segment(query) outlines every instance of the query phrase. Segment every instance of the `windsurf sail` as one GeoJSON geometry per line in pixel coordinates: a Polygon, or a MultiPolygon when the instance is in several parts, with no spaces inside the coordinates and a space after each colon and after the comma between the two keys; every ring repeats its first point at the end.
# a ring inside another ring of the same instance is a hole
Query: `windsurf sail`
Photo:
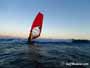
{"type": "Polygon", "coordinates": [[[39,12],[36,17],[34,21],[33,22],[30,32],[28,39],[29,42],[30,40],[30,42],[34,39],[38,38],[40,36],[42,28],[43,20],[43,14],[40,12],[39,12]]]}

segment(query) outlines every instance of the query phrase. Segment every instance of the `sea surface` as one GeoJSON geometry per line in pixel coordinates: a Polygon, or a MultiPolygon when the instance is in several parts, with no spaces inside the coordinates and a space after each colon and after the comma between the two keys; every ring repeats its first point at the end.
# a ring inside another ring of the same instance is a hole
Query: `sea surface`
{"type": "Polygon", "coordinates": [[[27,42],[27,39],[23,39],[11,38],[5,39],[7,38],[1,38],[0,41],[0,68],[90,68],[90,43],[74,43],[70,40],[60,39],[38,39],[36,40],[31,44],[27,42]]]}

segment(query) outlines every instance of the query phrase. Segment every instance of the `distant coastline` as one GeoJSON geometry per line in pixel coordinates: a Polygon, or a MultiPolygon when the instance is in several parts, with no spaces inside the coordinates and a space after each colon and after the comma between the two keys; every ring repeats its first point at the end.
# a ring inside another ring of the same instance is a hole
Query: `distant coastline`
{"type": "Polygon", "coordinates": [[[72,42],[75,43],[90,43],[90,40],[82,39],[72,39],[72,42]]]}

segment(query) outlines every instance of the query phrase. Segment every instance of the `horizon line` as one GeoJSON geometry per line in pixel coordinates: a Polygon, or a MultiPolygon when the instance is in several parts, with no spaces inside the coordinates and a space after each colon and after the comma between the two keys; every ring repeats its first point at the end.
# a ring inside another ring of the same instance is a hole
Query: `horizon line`
{"type": "MultiPolygon", "coordinates": [[[[88,39],[86,38],[72,38],[74,37],[70,38],[69,37],[67,38],[68,37],[64,38],[66,37],[63,38],[57,37],[59,38],[55,37],[40,37],[37,39],[73,39],[86,40],[90,40],[88,37],[88,39]]],[[[20,36],[16,36],[4,35],[0,35],[0,38],[23,38],[28,39],[28,35],[27,37],[20,36]]]]}

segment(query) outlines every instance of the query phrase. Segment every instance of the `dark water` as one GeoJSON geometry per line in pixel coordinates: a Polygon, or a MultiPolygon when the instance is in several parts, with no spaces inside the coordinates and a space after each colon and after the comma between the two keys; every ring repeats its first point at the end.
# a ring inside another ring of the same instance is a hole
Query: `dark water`
{"type": "Polygon", "coordinates": [[[0,39],[0,68],[90,68],[90,43],[78,43],[66,42],[69,40],[64,40],[62,43],[62,40],[55,40],[57,41],[48,39],[46,40],[38,40],[41,42],[36,42],[32,44],[28,44],[26,39],[0,39]],[[83,65],[69,65],[66,63],[80,63],[83,65]],[[83,64],[87,63],[86,64],[86,65],[83,64]]]}

